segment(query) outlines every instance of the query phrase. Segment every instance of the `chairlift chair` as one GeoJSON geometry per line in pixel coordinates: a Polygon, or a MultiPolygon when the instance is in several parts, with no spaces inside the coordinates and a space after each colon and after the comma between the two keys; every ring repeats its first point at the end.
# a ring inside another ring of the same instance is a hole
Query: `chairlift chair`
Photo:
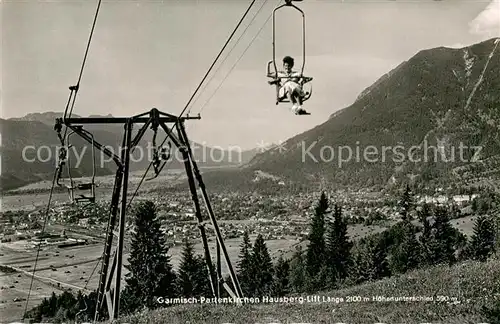
{"type": "Polygon", "coordinates": [[[307,101],[312,95],[312,85],[309,83],[314,79],[311,77],[307,77],[303,74],[305,66],[305,48],[306,46],[305,41],[306,37],[305,30],[305,15],[303,11],[292,3],[292,1],[300,2],[303,0],[285,0],[285,3],[277,7],[273,10],[272,29],[272,33],[273,59],[267,63],[267,77],[272,79],[267,82],[271,85],[275,85],[276,89],[276,106],[280,103],[288,103],[290,102],[284,93],[280,95],[281,79],[289,77],[280,77],[279,74],[284,72],[277,69],[276,58],[276,48],[275,44],[276,34],[276,11],[285,7],[290,7],[299,11],[302,16],[302,39],[303,37],[302,46],[302,64],[299,77],[301,86],[307,85],[307,89],[303,88],[305,94],[302,99],[303,102],[307,101]],[[275,72],[271,72],[271,65],[274,71],[275,72]]]}
{"type": "MultiPolygon", "coordinates": [[[[84,182],[78,183],[73,180],[71,173],[71,169],[70,160],[68,152],[65,154],[68,154],[66,158],[67,159],[69,184],[64,185],[68,189],[70,201],[77,204],[84,203],[95,203],[95,197],[96,199],[95,190],[96,186],[95,181],[95,175],[96,171],[94,137],[90,132],[84,130],[82,126],[79,126],[80,130],[84,132],[91,138],[92,150],[92,174],[90,182],[84,182]],[[89,193],[86,195],[82,193],[78,195],[74,192],[78,190],[79,191],[86,191],[89,193]]],[[[69,149],[71,145],[69,140],[71,135],[72,135],[76,132],[73,131],[68,134],[66,138],[67,148],[69,149]]],[[[57,185],[64,186],[60,183],[60,179],[58,178],[57,185]]]]}

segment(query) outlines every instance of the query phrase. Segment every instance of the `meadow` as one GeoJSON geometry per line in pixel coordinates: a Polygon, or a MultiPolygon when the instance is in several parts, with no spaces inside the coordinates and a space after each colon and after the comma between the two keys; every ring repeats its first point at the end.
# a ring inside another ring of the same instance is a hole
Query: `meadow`
{"type": "Polygon", "coordinates": [[[296,297],[295,301],[285,302],[265,303],[262,296],[258,302],[243,305],[229,304],[191,304],[177,305],[152,311],[145,311],[129,316],[125,316],[113,323],[147,324],[162,323],[180,324],[185,323],[202,323],[206,324],[235,323],[343,323],[347,324],[374,323],[484,323],[483,306],[490,307],[500,299],[500,260],[491,260],[483,264],[470,261],[450,267],[443,265],[425,269],[416,270],[409,273],[334,291],[320,292],[311,295],[303,294],[291,294],[287,297],[296,297]]]}
{"type": "MultiPolygon", "coordinates": [[[[63,248],[45,247],[39,252],[36,275],[30,297],[29,307],[37,306],[43,298],[50,296],[53,291],[60,292],[66,289],[76,290],[87,289],[93,290],[97,288],[101,265],[99,261],[103,251],[103,244],[94,244],[63,248]]],[[[0,310],[9,316],[3,320],[21,320],[30,287],[32,273],[37,251],[26,246],[27,241],[22,240],[8,243],[0,243],[0,265],[8,267],[16,272],[0,271],[2,282],[0,301],[0,310]]],[[[3,208],[7,210],[26,209],[30,210],[35,209],[41,210],[46,208],[51,182],[43,182],[24,187],[9,195],[3,197],[3,208]]],[[[290,259],[298,245],[305,249],[308,241],[300,241],[295,237],[286,237],[280,240],[267,240],[266,243],[272,257],[275,261],[280,255],[290,259]]],[[[279,318],[280,311],[289,314],[291,319],[299,319],[296,311],[287,310],[287,305],[266,306],[262,305],[250,305],[246,308],[259,321],[264,319],[257,314],[263,306],[272,318],[272,316],[279,318]]],[[[391,223],[366,226],[361,224],[349,226],[348,231],[350,238],[355,239],[383,231],[391,223]]],[[[168,175],[143,183],[142,192],[157,187],[164,186],[167,179],[176,180],[180,178],[178,171],[169,170],[168,175]]],[[[99,185],[97,194],[101,200],[109,199],[114,177],[97,177],[96,181],[99,185]]],[[[233,266],[236,266],[242,238],[234,238],[224,240],[233,266]]],[[[453,225],[467,235],[472,233],[475,215],[450,221],[453,225]]],[[[180,262],[182,246],[175,246],[170,249],[171,262],[176,270],[180,262]]],[[[144,172],[134,172],[130,178],[130,189],[132,195],[144,172]]],[[[59,192],[53,194],[52,203],[57,204],[68,201],[68,194],[59,192]]],[[[306,313],[318,309],[322,312],[326,311],[325,305],[303,304],[306,313]]],[[[240,317],[241,308],[230,308],[227,312],[236,318],[240,317]]],[[[349,304],[342,304],[335,312],[351,312],[349,304]]],[[[46,230],[58,232],[62,230],[62,225],[50,225],[46,230]]],[[[201,240],[194,245],[195,253],[203,254],[201,240]]],[[[251,223],[257,221],[249,220],[222,220],[219,222],[240,222],[251,223]]],[[[209,245],[214,258],[215,250],[214,238],[210,238],[209,245]]],[[[228,275],[228,269],[222,259],[222,271],[228,275]]],[[[207,311],[204,306],[196,306],[202,314],[207,311]]],[[[127,264],[128,252],[126,247],[123,264],[127,264]]],[[[177,310],[169,310],[176,319],[177,310]]],[[[209,311],[223,312],[217,307],[209,311]]],[[[125,277],[127,272],[124,268],[121,276],[125,277]]],[[[360,309],[372,307],[364,304],[360,309]]],[[[139,194],[138,200],[146,196],[139,194]]],[[[255,240],[255,235],[251,235],[251,241],[255,240]]],[[[331,315],[324,317],[319,317],[320,321],[331,315]]],[[[178,317],[179,321],[184,317],[178,317]]]]}

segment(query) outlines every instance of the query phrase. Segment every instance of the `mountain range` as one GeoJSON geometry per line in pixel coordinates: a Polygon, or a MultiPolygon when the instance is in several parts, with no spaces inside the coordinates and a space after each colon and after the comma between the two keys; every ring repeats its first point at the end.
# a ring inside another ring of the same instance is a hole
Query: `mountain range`
{"type": "MultiPolygon", "coordinates": [[[[323,186],[361,188],[376,186],[382,188],[411,183],[421,186],[435,185],[472,185],[484,182],[496,184],[500,167],[500,38],[494,38],[459,49],[442,47],[422,50],[381,77],[362,92],[351,105],[333,113],[324,123],[291,138],[281,145],[276,145],[259,154],[254,150],[244,152],[238,168],[205,172],[204,177],[207,186],[215,186],[231,190],[237,188],[266,188],[272,192],[278,188],[301,190],[311,186],[323,186]]],[[[3,134],[8,134],[8,140],[3,141],[2,152],[3,160],[2,187],[13,187],[42,178],[51,177],[54,165],[50,163],[25,164],[21,159],[22,147],[26,145],[59,145],[53,126],[55,118],[62,114],[45,113],[29,115],[19,119],[0,120],[3,134]]],[[[122,141],[122,128],[93,126],[90,130],[101,143],[115,146],[122,141]]],[[[221,162],[208,161],[200,166],[239,165],[226,159],[221,162]]],[[[144,169],[150,161],[133,163],[132,170],[144,169]]],[[[111,164],[105,164],[100,172],[108,174],[114,170],[111,164]]],[[[77,171],[88,175],[90,163],[83,163],[84,167],[77,171]]],[[[84,144],[75,137],[75,146],[84,144]]]]}
{"type": "Polygon", "coordinates": [[[459,49],[441,47],[422,50],[384,75],[363,91],[351,105],[334,113],[322,124],[289,139],[282,145],[258,155],[240,171],[215,172],[208,176],[213,185],[227,185],[234,182],[240,187],[245,183],[273,189],[279,188],[330,187],[344,187],[357,188],[376,187],[384,189],[411,183],[418,186],[497,185],[500,166],[500,38],[494,38],[459,49]]]}
{"type": "MultiPolygon", "coordinates": [[[[27,184],[43,180],[51,180],[58,160],[58,153],[62,145],[54,128],[56,118],[62,117],[64,113],[47,112],[45,113],[32,113],[20,118],[0,119],[1,132],[4,134],[1,148],[3,172],[0,176],[2,190],[11,190],[27,184]]],[[[116,164],[96,149],[92,152],[92,146],[79,136],[75,134],[70,136],[69,143],[73,147],[69,148],[70,167],[71,177],[90,176],[95,169],[96,175],[109,175],[115,173],[116,164]],[[94,165],[91,153],[95,154],[95,163],[94,165]]],[[[231,152],[205,146],[195,142],[190,142],[194,157],[200,168],[227,166],[236,166],[248,162],[256,154],[256,150],[251,150],[240,152],[231,152]]],[[[83,128],[93,134],[95,141],[109,148],[119,156],[119,151],[123,138],[123,125],[115,124],[88,124],[83,128]]],[[[152,160],[153,151],[152,146],[153,132],[148,130],[138,145],[132,156],[130,171],[145,170],[152,160]]],[[[168,168],[173,169],[184,168],[182,158],[176,147],[172,145],[171,155],[172,159],[168,164],[168,168]]],[[[165,132],[159,129],[155,143],[159,147],[165,137],[165,132]]],[[[114,117],[110,115],[103,116],[91,115],[90,117],[114,117]]],[[[72,118],[82,117],[72,113],[72,118]]],[[[67,167],[63,176],[67,176],[67,167]]],[[[65,126],[61,134],[65,134],[65,126]]],[[[138,126],[133,135],[137,134],[138,126]]]]}

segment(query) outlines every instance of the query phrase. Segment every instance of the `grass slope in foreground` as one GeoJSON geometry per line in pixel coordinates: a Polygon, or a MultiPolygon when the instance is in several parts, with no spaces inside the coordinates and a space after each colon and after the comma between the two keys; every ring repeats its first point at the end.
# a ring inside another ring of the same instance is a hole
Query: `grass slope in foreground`
{"type": "Polygon", "coordinates": [[[487,321],[481,310],[483,306],[491,307],[500,297],[500,260],[491,260],[485,263],[481,263],[469,261],[452,267],[440,266],[410,272],[406,274],[331,292],[323,292],[309,295],[326,296],[344,298],[344,302],[334,303],[255,304],[240,306],[226,304],[222,306],[202,304],[178,305],[164,309],[145,311],[123,318],[113,323],[192,323],[295,323],[422,323],[426,322],[441,323],[479,323],[487,321]],[[356,296],[372,298],[372,296],[399,297],[432,297],[441,296],[449,298],[448,302],[401,301],[371,302],[373,301],[346,302],[347,296],[356,296]]]}

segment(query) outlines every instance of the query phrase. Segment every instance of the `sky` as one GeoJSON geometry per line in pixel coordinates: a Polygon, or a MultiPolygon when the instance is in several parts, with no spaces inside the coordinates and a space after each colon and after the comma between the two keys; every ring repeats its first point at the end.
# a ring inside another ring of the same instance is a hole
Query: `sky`
{"type": "MultiPolygon", "coordinates": [[[[313,96],[303,105],[313,115],[297,117],[291,113],[289,104],[275,105],[275,89],[266,83],[265,66],[273,58],[271,13],[280,0],[257,0],[188,108],[191,115],[201,114],[201,120],[187,121],[187,130],[191,139],[211,146],[252,148],[262,143],[278,143],[323,123],[333,113],[352,104],[358,95],[380,77],[421,50],[440,46],[459,47],[470,45],[500,35],[500,0],[387,1],[383,0],[308,0],[294,3],[305,12],[306,28],[304,74],[313,77],[313,96]]],[[[182,111],[238,22],[250,4],[251,0],[109,0],[102,2],[73,113],[83,116],[94,114],[120,116],[130,116],[148,111],[152,108],[177,115],[182,111]]],[[[33,112],[64,111],[69,93],[68,87],[77,83],[98,0],[3,0],[0,8],[2,12],[1,93],[1,118],[20,117],[33,112]]],[[[302,22],[299,12],[285,7],[276,13],[276,60],[279,67],[284,54],[296,57],[296,68],[302,68],[302,22]]]]}

